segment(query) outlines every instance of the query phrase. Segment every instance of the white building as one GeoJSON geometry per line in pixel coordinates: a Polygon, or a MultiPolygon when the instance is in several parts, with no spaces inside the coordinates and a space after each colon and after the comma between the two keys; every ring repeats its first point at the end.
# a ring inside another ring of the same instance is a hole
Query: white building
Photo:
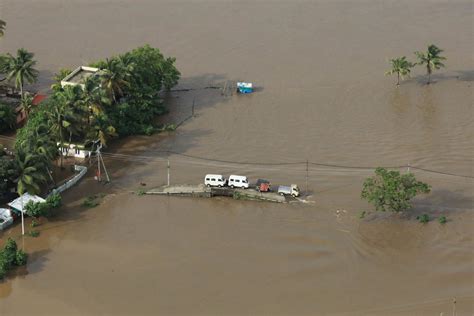
{"type": "Polygon", "coordinates": [[[84,145],[72,144],[67,143],[63,143],[63,146],[61,147],[60,143],[57,143],[61,155],[65,157],[72,157],[84,159],[90,156],[90,151],[86,149],[84,145]]]}
{"type": "Polygon", "coordinates": [[[75,86],[75,85],[79,85],[84,88],[84,82],[87,78],[96,74],[99,70],[98,68],[84,66],[80,66],[73,71],[61,81],[61,85],[63,88],[68,85],[75,86]]]}

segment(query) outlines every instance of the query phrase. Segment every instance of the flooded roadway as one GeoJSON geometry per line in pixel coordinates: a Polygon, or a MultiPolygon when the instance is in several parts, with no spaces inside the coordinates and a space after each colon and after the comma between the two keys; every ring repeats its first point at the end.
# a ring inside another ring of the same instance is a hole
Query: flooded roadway
{"type": "MultiPolygon", "coordinates": [[[[147,42],[176,58],[183,77],[178,88],[200,88],[233,80],[251,80],[261,89],[249,96],[222,96],[218,90],[200,90],[171,93],[167,98],[173,112],[165,120],[178,121],[189,115],[194,99],[197,115],[173,134],[130,138],[116,142],[108,151],[128,156],[106,155],[105,160],[112,174],[113,183],[105,188],[89,179],[64,195],[68,205],[60,216],[40,226],[40,238],[24,238],[25,247],[32,255],[28,266],[0,285],[0,315],[100,315],[104,314],[227,315],[256,314],[307,315],[435,315],[452,313],[451,299],[456,296],[458,315],[473,315],[474,292],[473,217],[473,180],[468,178],[414,171],[418,177],[434,186],[432,194],[418,199],[412,216],[377,214],[360,221],[358,212],[369,207],[359,198],[362,180],[373,173],[369,170],[332,168],[311,164],[307,174],[305,161],[363,167],[412,165],[472,177],[473,137],[472,103],[473,59],[472,1],[440,2],[416,1],[376,3],[363,1],[341,2],[248,2],[247,7],[235,2],[95,1],[0,1],[0,15],[9,25],[0,43],[1,52],[24,47],[36,53],[42,75],[38,88],[47,89],[53,72],[134,48],[147,42]],[[163,150],[222,160],[218,162],[171,155],[171,180],[175,183],[196,183],[208,172],[247,174],[252,179],[267,177],[275,183],[297,182],[304,189],[308,173],[308,199],[315,203],[304,205],[282,205],[226,200],[198,200],[132,195],[142,181],[149,187],[166,182],[166,157],[163,150]],[[445,50],[447,68],[434,73],[435,84],[426,87],[421,67],[397,89],[394,80],[383,76],[391,57],[406,55],[412,60],[412,51],[425,49],[432,42],[445,50]],[[110,193],[100,207],[88,210],[79,207],[82,198],[98,190],[110,193]],[[443,226],[434,221],[424,226],[414,219],[419,213],[446,214],[450,222],[443,226]]],[[[18,236],[18,226],[0,237],[18,236]]]]}

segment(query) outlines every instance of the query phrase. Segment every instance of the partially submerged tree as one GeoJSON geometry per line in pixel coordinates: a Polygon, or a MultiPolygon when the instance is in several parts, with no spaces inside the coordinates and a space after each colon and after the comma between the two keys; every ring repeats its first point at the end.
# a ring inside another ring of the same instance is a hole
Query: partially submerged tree
{"type": "Polygon", "coordinates": [[[401,56],[403,57],[395,58],[390,60],[391,65],[391,69],[384,74],[387,75],[397,74],[397,87],[400,83],[400,77],[403,81],[404,77],[409,77],[411,70],[411,68],[415,65],[407,60],[406,61],[406,56],[401,56]]]}
{"type": "Polygon", "coordinates": [[[0,72],[6,74],[6,79],[11,82],[13,81],[15,83],[15,87],[20,89],[20,93],[22,98],[24,97],[23,89],[25,82],[32,83],[36,82],[39,72],[35,69],[36,61],[33,59],[34,55],[33,53],[27,51],[26,49],[21,48],[17,50],[17,55],[16,57],[8,53],[3,59],[1,67],[0,72]]]}
{"type": "Polygon", "coordinates": [[[415,176],[412,173],[402,174],[398,171],[389,171],[384,168],[377,168],[375,172],[375,176],[366,179],[363,186],[361,197],[374,205],[377,211],[389,211],[398,212],[408,210],[411,206],[411,199],[421,193],[429,193],[431,188],[428,184],[416,180],[415,176]]]}
{"type": "Polygon", "coordinates": [[[1,38],[4,34],[4,31],[6,26],[6,22],[2,20],[0,20],[0,36],[1,38]]]}
{"type": "Polygon", "coordinates": [[[442,60],[446,60],[446,58],[439,55],[444,51],[435,45],[431,43],[428,47],[427,51],[425,52],[416,51],[415,54],[418,59],[418,65],[426,65],[427,72],[428,78],[427,84],[430,84],[431,80],[431,75],[434,69],[439,69],[446,66],[442,62],[442,60]]]}

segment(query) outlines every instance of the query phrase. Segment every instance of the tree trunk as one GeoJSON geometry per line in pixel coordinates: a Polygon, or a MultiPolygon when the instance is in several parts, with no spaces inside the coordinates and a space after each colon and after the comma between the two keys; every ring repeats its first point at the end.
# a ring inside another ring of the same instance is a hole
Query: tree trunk
{"type": "Polygon", "coordinates": [[[397,86],[401,85],[400,84],[400,74],[398,71],[397,76],[397,86]]]}
{"type": "Polygon", "coordinates": [[[428,76],[428,80],[427,84],[429,85],[431,82],[430,78],[431,76],[431,68],[428,62],[427,67],[428,76]]]}
{"type": "Polygon", "coordinates": [[[20,91],[21,99],[23,100],[24,95],[23,88],[23,83],[24,82],[20,81],[20,91]]]}

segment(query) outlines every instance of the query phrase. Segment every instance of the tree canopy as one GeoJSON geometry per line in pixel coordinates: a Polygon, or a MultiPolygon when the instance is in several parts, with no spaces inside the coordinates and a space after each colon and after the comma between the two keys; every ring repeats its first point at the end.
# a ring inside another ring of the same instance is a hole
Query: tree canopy
{"type": "Polygon", "coordinates": [[[427,70],[428,78],[428,85],[431,81],[431,75],[434,69],[439,69],[446,66],[441,62],[447,59],[440,55],[443,51],[443,50],[432,44],[428,46],[428,47],[427,51],[425,52],[416,51],[415,54],[418,59],[418,65],[425,65],[427,70]]]}
{"type": "Polygon", "coordinates": [[[411,71],[411,69],[414,65],[406,59],[406,56],[401,56],[403,57],[395,58],[390,60],[391,68],[391,69],[386,72],[385,75],[388,75],[397,74],[397,87],[400,83],[400,77],[403,81],[404,78],[409,76],[411,71]]]}
{"type": "Polygon", "coordinates": [[[431,188],[428,184],[416,180],[415,176],[412,173],[402,174],[398,171],[389,171],[384,168],[377,168],[375,171],[375,176],[366,179],[363,186],[361,197],[374,205],[377,211],[389,211],[398,212],[408,210],[412,205],[410,200],[420,193],[429,193],[431,188]]]}

